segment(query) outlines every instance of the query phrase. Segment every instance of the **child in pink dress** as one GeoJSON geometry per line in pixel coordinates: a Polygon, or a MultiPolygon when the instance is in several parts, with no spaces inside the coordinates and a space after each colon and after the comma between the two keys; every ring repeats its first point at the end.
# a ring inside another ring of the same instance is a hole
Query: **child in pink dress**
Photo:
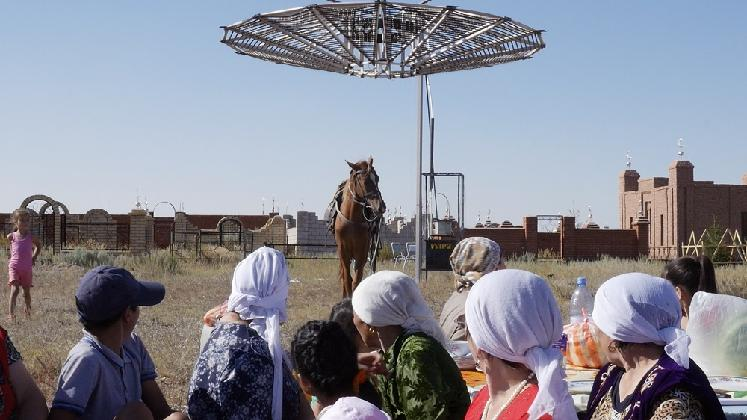
{"type": "Polygon", "coordinates": [[[28,318],[31,314],[31,301],[30,288],[33,286],[32,281],[32,268],[41,248],[39,242],[30,231],[30,213],[25,209],[19,209],[14,212],[12,217],[16,230],[6,236],[10,244],[10,256],[8,264],[9,281],[8,283],[11,288],[11,293],[9,299],[9,311],[8,320],[15,320],[15,309],[17,297],[22,287],[24,292],[25,308],[25,313],[28,318]]]}

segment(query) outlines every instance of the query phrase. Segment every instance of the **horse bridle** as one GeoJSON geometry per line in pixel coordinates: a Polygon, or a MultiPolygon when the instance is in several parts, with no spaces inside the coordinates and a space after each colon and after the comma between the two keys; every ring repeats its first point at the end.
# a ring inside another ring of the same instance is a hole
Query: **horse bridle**
{"type": "MultiPolygon", "coordinates": [[[[353,201],[358,204],[362,207],[362,214],[364,219],[368,222],[372,223],[378,220],[381,216],[381,214],[378,214],[374,209],[369,203],[369,199],[376,198],[382,199],[380,191],[378,187],[378,181],[376,184],[376,191],[366,192],[360,200],[353,190],[349,181],[348,183],[348,191],[353,201]],[[373,218],[368,218],[365,211],[368,207],[371,211],[374,216],[373,218]]],[[[360,170],[355,170],[353,179],[356,179],[358,175],[362,174],[366,171],[360,170]]]]}

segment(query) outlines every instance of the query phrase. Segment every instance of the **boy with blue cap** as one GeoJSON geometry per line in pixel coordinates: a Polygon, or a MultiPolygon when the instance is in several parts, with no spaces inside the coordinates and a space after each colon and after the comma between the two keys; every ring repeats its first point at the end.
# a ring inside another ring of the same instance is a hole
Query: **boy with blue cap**
{"type": "Polygon", "coordinates": [[[99,266],[86,273],[82,278],[75,295],[78,317],[84,328],[83,337],[70,351],[61,372],[49,419],[55,420],[72,419],[108,419],[141,418],[145,419],[184,418],[182,414],[172,412],[155,380],[156,376],[155,366],[143,343],[133,330],[139,318],[139,306],[155,306],[163,300],[166,288],[160,283],[136,280],[131,273],[121,267],[99,266]]]}

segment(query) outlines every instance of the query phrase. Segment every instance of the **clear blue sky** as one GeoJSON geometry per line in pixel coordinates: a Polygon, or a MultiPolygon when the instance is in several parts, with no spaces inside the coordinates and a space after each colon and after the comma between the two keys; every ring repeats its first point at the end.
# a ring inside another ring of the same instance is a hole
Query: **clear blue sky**
{"type": "MultiPolygon", "coordinates": [[[[183,202],[188,213],[260,213],[263,196],[269,202],[275,197],[281,209],[321,211],[347,169],[344,161],[374,156],[387,205],[414,212],[416,80],[368,80],[277,65],[237,55],[220,43],[220,27],[260,13],[306,4],[296,1],[152,1],[109,2],[72,0],[63,2],[5,2],[0,8],[0,149],[4,165],[0,212],[10,211],[31,193],[48,194],[78,213],[94,207],[122,213],[131,209],[138,193],[151,201],[183,202]]],[[[676,139],[685,138],[687,158],[695,164],[695,178],[736,184],[747,170],[747,61],[745,57],[747,1],[503,2],[465,0],[455,5],[509,17],[544,31],[547,47],[531,60],[485,69],[433,76],[432,81],[437,118],[436,170],[465,172],[467,220],[470,225],[491,209],[492,219],[520,223],[522,215],[563,212],[592,205],[597,223],[617,227],[617,186],[628,149],[642,177],[665,176],[668,164],[677,156],[676,139]]],[[[444,185],[454,207],[457,196],[444,185]]]]}

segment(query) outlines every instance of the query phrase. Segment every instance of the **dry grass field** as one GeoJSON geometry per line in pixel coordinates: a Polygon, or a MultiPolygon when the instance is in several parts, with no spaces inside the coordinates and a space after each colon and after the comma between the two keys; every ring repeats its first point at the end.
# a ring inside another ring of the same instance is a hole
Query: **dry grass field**
{"type": "MultiPolygon", "coordinates": [[[[222,302],[230,293],[230,280],[236,260],[225,260],[208,264],[172,258],[168,253],[156,253],[148,257],[113,257],[94,252],[94,255],[43,256],[35,267],[33,295],[33,315],[31,321],[23,318],[22,297],[19,297],[19,319],[12,323],[4,320],[3,325],[22,354],[27,366],[50,402],[55,389],[57,376],[69,350],[81,337],[81,328],[77,320],[73,297],[79,279],[86,269],[76,264],[87,265],[102,261],[124,266],[141,278],[163,282],[166,286],[166,298],[159,306],[142,309],[138,329],[158,368],[160,384],[171,406],[182,407],[185,403],[189,379],[197,355],[202,316],[206,310],[222,302]]],[[[289,260],[292,280],[289,302],[289,319],[282,329],[286,347],[295,329],[307,320],[327,318],[330,307],[341,297],[336,278],[337,260],[289,260]]],[[[659,274],[663,265],[659,262],[617,260],[609,259],[596,262],[577,262],[567,263],[510,261],[508,266],[532,271],[549,280],[565,316],[575,278],[580,275],[586,276],[593,291],[604,280],[620,273],[635,271],[659,274]]],[[[451,292],[452,281],[448,273],[429,273],[428,279],[422,285],[423,292],[437,316],[443,303],[451,292]]],[[[723,292],[747,297],[747,265],[717,268],[718,283],[723,292]]],[[[0,254],[0,281],[7,282],[7,258],[0,254]]],[[[3,287],[2,300],[7,303],[8,289],[3,287]]],[[[393,269],[392,263],[382,263],[382,269],[393,269]]],[[[411,264],[407,273],[413,275],[411,264]]]]}

